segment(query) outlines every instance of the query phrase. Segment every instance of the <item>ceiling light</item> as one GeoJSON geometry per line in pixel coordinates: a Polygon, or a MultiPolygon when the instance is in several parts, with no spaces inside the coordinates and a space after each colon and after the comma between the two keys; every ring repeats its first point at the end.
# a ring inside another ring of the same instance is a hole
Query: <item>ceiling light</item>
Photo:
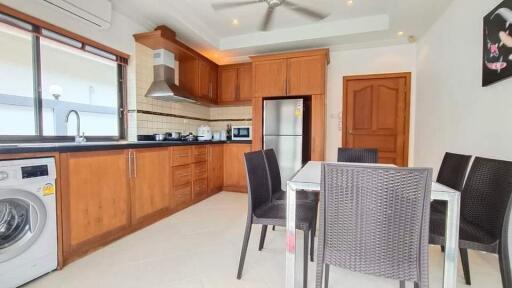
{"type": "Polygon", "coordinates": [[[353,4],[353,0],[349,0],[346,2],[347,6],[352,6],[353,4]]]}
{"type": "Polygon", "coordinates": [[[397,36],[403,36],[404,34],[404,32],[403,31],[399,31],[398,33],[397,31],[397,36]]]}
{"type": "Polygon", "coordinates": [[[235,26],[239,26],[239,24],[240,24],[238,19],[233,19],[232,21],[232,25],[235,26]]]}

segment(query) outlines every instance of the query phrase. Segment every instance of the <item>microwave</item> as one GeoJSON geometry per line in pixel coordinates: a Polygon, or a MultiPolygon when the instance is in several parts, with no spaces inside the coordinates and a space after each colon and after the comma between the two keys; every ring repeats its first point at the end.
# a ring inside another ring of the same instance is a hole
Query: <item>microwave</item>
{"type": "Polygon", "coordinates": [[[248,140],[252,140],[252,127],[250,126],[233,126],[232,129],[232,140],[235,141],[248,140]]]}

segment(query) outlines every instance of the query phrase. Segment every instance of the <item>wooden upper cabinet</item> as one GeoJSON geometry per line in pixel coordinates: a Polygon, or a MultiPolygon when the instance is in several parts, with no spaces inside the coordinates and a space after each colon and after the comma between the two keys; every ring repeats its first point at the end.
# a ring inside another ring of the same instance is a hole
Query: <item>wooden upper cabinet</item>
{"type": "Polygon", "coordinates": [[[287,59],[277,59],[275,60],[269,60],[254,62],[253,65],[253,73],[254,97],[277,96],[286,96],[286,91],[287,59]]]}
{"type": "Polygon", "coordinates": [[[186,59],[179,62],[179,81],[178,85],[192,96],[196,97],[200,94],[199,90],[200,90],[198,78],[199,73],[200,69],[199,68],[199,61],[196,57],[192,59],[186,59]]]}
{"type": "Polygon", "coordinates": [[[252,100],[253,96],[252,85],[252,65],[250,64],[244,64],[239,66],[238,71],[238,91],[239,100],[242,101],[248,101],[252,100]]]}
{"type": "Polygon", "coordinates": [[[210,66],[210,98],[211,102],[216,103],[218,102],[218,65],[214,63],[211,63],[210,66]]]}
{"type": "Polygon", "coordinates": [[[238,69],[235,67],[220,67],[219,72],[218,79],[219,77],[218,97],[218,103],[231,103],[237,101],[238,91],[238,84],[237,86],[238,78],[238,69]]]}
{"type": "Polygon", "coordinates": [[[130,209],[131,201],[129,183],[129,177],[128,150],[114,150],[112,151],[104,151],[63,153],[60,157],[61,175],[62,218],[63,244],[64,257],[68,258],[77,251],[85,251],[100,242],[115,238],[119,234],[130,226],[130,209]]]}
{"type": "Polygon", "coordinates": [[[199,97],[205,99],[210,99],[211,97],[211,90],[212,88],[210,79],[211,75],[211,67],[210,63],[209,63],[205,61],[199,60],[199,97]]]}
{"type": "Polygon", "coordinates": [[[293,96],[306,95],[313,95],[324,94],[326,85],[325,80],[326,60],[325,56],[321,55],[319,56],[311,56],[288,59],[287,76],[288,81],[287,84],[287,95],[293,96]]]}
{"type": "Polygon", "coordinates": [[[148,149],[135,149],[130,151],[130,156],[131,177],[133,185],[132,194],[133,203],[132,216],[133,221],[137,222],[157,212],[165,210],[170,206],[169,191],[169,164],[168,148],[150,148],[148,149]]]}

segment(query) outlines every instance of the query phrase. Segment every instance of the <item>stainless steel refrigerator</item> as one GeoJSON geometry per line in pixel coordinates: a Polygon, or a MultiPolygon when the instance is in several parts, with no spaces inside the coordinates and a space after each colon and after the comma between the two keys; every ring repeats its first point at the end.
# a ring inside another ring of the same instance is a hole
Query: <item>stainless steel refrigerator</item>
{"type": "Polygon", "coordinates": [[[307,147],[304,142],[305,122],[305,103],[304,99],[286,99],[284,100],[264,100],[264,118],[263,143],[264,149],[268,149],[272,148],[275,150],[279,164],[283,190],[286,190],[286,183],[302,166],[305,159],[303,159],[304,151],[307,147]]]}

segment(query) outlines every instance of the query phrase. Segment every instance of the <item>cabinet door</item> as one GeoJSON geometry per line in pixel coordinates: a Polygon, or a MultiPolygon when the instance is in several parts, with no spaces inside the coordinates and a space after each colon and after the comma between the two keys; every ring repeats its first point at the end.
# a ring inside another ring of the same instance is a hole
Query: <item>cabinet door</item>
{"type": "Polygon", "coordinates": [[[223,170],[224,165],[223,160],[224,162],[224,149],[223,145],[214,144],[216,145],[209,145],[208,158],[208,190],[210,195],[217,193],[222,191],[223,186],[224,168],[223,170]]]}
{"type": "Polygon", "coordinates": [[[239,100],[242,101],[248,101],[252,100],[253,91],[252,90],[252,65],[250,64],[242,64],[244,65],[240,65],[238,72],[238,80],[239,100]]]}
{"type": "Polygon", "coordinates": [[[115,150],[113,151],[106,151],[63,153],[60,158],[61,170],[60,177],[61,181],[63,246],[65,259],[72,258],[76,251],[84,251],[108,243],[128,229],[130,222],[130,202],[128,150],[115,150]]]}
{"type": "Polygon", "coordinates": [[[253,62],[253,79],[255,84],[258,83],[254,87],[254,97],[277,96],[286,96],[286,71],[287,67],[286,63],[286,59],[279,59],[277,60],[272,60],[256,62],[253,62]]]}
{"type": "Polygon", "coordinates": [[[211,102],[216,103],[217,103],[218,99],[218,67],[217,65],[212,63],[210,69],[210,98],[211,102]]]}
{"type": "Polygon", "coordinates": [[[287,76],[288,80],[287,89],[287,95],[311,95],[324,94],[325,86],[325,77],[326,61],[324,56],[311,56],[307,57],[293,58],[288,60],[288,67],[287,76]]]}
{"type": "Polygon", "coordinates": [[[241,192],[247,192],[246,172],[245,165],[244,157],[244,153],[251,151],[251,144],[239,144],[232,143],[224,145],[224,188],[226,191],[241,192]]]}
{"type": "Polygon", "coordinates": [[[211,88],[210,75],[211,77],[210,71],[211,67],[209,63],[205,61],[199,60],[199,97],[203,99],[208,99],[209,101],[211,94],[211,88]]]}
{"type": "Polygon", "coordinates": [[[223,68],[219,70],[219,92],[218,96],[219,100],[219,103],[227,103],[234,102],[237,100],[238,88],[237,90],[238,72],[238,68],[223,68]]]}
{"type": "Polygon", "coordinates": [[[179,62],[179,86],[186,91],[193,97],[199,97],[199,81],[198,77],[199,73],[199,60],[194,58],[189,59],[184,59],[179,62]]]}
{"type": "Polygon", "coordinates": [[[169,182],[168,178],[169,172],[168,148],[151,148],[149,149],[139,149],[131,150],[132,181],[133,185],[132,198],[134,202],[133,206],[132,215],[134,222],[138,221],[154,213],[167,209],[170,203],[169,194],[169,182]]]}

